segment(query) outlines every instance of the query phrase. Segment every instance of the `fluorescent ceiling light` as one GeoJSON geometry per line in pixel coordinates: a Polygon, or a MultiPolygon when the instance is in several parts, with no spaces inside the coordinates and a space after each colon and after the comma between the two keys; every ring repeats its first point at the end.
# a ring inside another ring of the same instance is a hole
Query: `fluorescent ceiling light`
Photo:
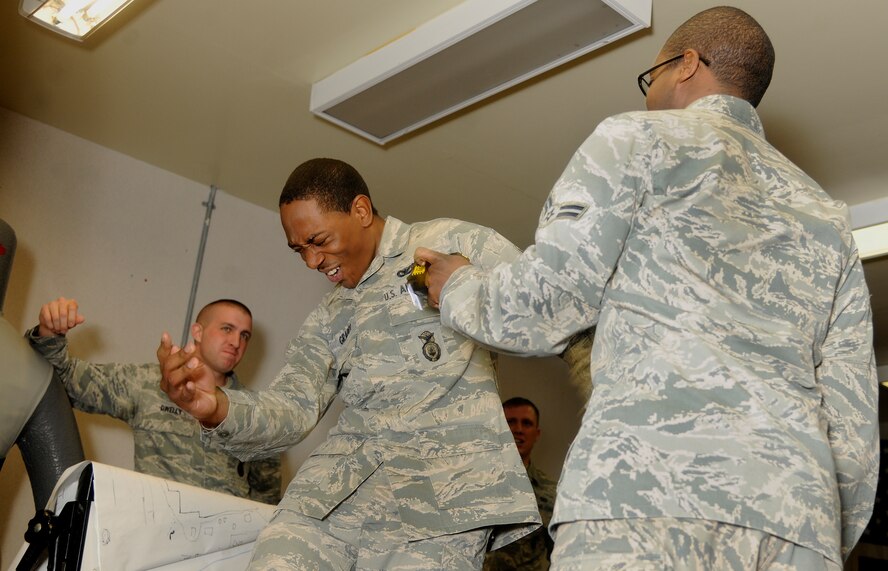
{"type": "Polygon", "coordinates": [[[651,0],[467,0],[452,9],[313,85],[310,104],[310,112],[378,143],[383,144],[467,106],[650,25],[651,0]]]}
{"type": "Polygon", "coordinates": [[[857,245],[860,259],[864,260],[888,254],[888,222],[861,228],[852,231],[853,236],[857,245]]]}
{"type": "Polygon", "coordinates": [[[23,16],[43,26],[74,40],[83,41],[83,39],[129,4],[133,0],[20,0],[19,13],[23,16]]]}

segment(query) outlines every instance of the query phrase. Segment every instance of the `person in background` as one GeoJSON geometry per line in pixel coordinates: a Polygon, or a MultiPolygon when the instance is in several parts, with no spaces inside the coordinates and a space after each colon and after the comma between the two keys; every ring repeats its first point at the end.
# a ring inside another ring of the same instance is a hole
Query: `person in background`
{"type": "Polygon", "coordinates": [[[539,221],[534,243],[518,260],[482,271],[455,256],[417,249],[415,261],[428,265],[430,301],[440,303],[442,323],[492,348],[529,354],[557,354],[574,332],[596,326],[590,361],[593,392],[561,475],[553,520],[555,569],[753,569],[838,570],[858,540],[872,512],[878,472],[879,432],[870,300],[845,204],[831,199],[819,185],[766,141],[756,108],[770,83],[775,57],[771,41],[756,20],[738,8],[716,7],[696,14],[676,30],[638,81],[649,111],[623,113],[604,120],[576,152],[549,195],[539,221]]]}
{"type": "Polygon", "coordinates": [[[539,409],[531,400],[521,397],[513,397],[503,402],[503,411],[533,489],[543,524],[543,527],[509,545],[487,554],[484,563],[483,571],[544,571],[549,569],[551,552],[554,544],[547,530],[553,512],[557,482],[531,462],[531,454],[541,434],[539,409]]]}
{"type": "MultiPolygon", "coordinates": [[[[124,421],[132,427],[134,440],[134,467],[137,472],[276,505],[281,499],[281,466],[279,454],[245,463],[224,452],[204,447],[200,440],[200,425],[169,400],[159,387],[160,370],[157,364],[92,363],[69,356],[67,333],[85,321],[75,300],[62,297],[41,306],[38,325],[25,334],[32,347],[49,361],[62,381],[74,407],[85,412],[105,414],[124,421]]],[[[242,389],[234,370],[246,352],[252,333],[252,314],[243,303],[229,299],[220,299],[202,307],[191,330],[196,352],[200,354],[214,385],[237,391],[242,389]]]]}
{"type": "Polygon", "coordinates": [[[407,283],[414,267],[412,253],[420,244],[461,253],[484,269],[515,258],[521,253],[507,240],[488,228],[452,219],[406,224],[392,217],[381,218],[373,206],[366,183],[354,167],[335,159],[316,158],[299,165],[288,178],[278,204],[288,247],[311,269],[335,285],[302,325],[290,346],[284,367],[268,389],[248,394],[218,388],[203,380],[201,360],[195,353],[173,347],[165,334],[157,355],[163,369],[163,388],[177,404],[204,424],[205,440],[247,460],[255,454],[279,453],[302,440],[316,426],[337,394],[346,406],[333,430],[297,471],[274,518],[258,537],[250,565],[251,569],[480,570],[485,550],[510,543],[540,526],[533,492],[501,410],[491,353],[441,324],[437,312],[428,307],[424,291],[407,283]]]}

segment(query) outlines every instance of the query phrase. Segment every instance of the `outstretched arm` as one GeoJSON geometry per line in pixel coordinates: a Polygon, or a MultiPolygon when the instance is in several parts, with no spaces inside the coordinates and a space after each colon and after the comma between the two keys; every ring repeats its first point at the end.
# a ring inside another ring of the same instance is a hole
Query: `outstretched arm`
{"type": "Polygon", "coordinates": [[[483,271],[473,266],[459,267],[453,257],[424,250],[416,251],[416,260],[427,263],[431,280],[430,295],[440,303],[442,323],[497,351],[533,355],[554,355],[563,352],[571,336],[595,326],[606,288],[616,269],[645,188],[650,188],[649,135],[630,118],[615,117],[604,121],[576,152],[551,191],[540,217],[534,243],[517,260],[483,271]]]}
{"type": "Polygon", "coordinates": [[[38,315],[38,325],[27,332],[26,337],[31,347],[40,354],[52,365],[63,384],[73,406],[79,410],[109,415],[129,423],[136,415],[136,404],[133,394],[138,385],[137,380],[144,378],[146,374],[154,375],[153,369],[149,374],[144,365],[110,363],[98,364],[78,359],[69,355],[67,333],[85,322],[76,300],[60,297],[43,305],[38,315]]]}

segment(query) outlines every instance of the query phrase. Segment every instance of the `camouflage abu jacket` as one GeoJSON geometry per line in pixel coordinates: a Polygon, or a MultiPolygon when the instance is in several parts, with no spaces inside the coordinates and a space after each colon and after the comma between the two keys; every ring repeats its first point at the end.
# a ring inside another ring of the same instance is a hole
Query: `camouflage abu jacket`
{"type": "Polygon", "coordinates": [[[494,549],[540,526],[534,496],[501,408],[491,354],[463,336],[441,325],[438,312],[429,308],[424,295],[419,297],[421,308],[415,305],[405,286],[415,248],[422,245],[449,252],[457,250],[484,269],[517,257],[520,251],[492,230],[464,222],[444,219],[408,225],[388,217],[376,256],[356,288],[335,287],[309,316],[289,346],[286,364],[268,389],[254,393],[227,391],[231,403],[227,419],[204,436],[245,460],[258,453],[282,452],[299,441],[314,428],[337,394],[346,405],[336,427],[302,465],[287,490],[280,507],[322,519],[379,467],[385,470],[406,532],[413,540],[485,527],[509,526],[509,532],[495,535],[494,549]]]}
{"type": "Polygon", "coordinates": [[[868,293],[844,203],[832,200],[816,183],[769,144],[753,107],[739,98],[719,95],[704,97],[683,110],[625,113],[605,120],[577,150],[546,202],[533,245],[516,261],[491,271],[460,267],[444,287],[441,315],[445,324],[491,346],[518,353],[547,354],[560,352],[571,334],[597,324],[591,359],[592,396],[561,476],[553,524],[574,520],[664,516],[713,520],[761,530],[815,550],[838,563],[857,541],[872,511],[878,464],[877,391],[868,293]]]}
{"type": "MultiPolygon", "coordinates": [[[[192,417],[174,405],[160,389],[160,371],[157,364],[97,364],[70,357],[66,337],[39,337],[35,327],[26,335],[32,347],[45,357],[57,372],[74,407],[85,412],[105,414],[124,421],[133,428],[135,471],[270,504],[276,504],[281,498],[280,460],[277,456],[245,463],[222,451],[205,447],[200,438],[200,426],[192,417]]],[[[242,389],[232,372],[226,386],[232,390],[242,389]]]]}
{"type": "Polygon", "coordinates": [[[543,526],[532,533],[500,549],[486,554],[482,571],[545,571],[549,569],[553,542],[547,528],[552,516],[555,500],[557,482],[550,477],[531,462],[527,468],[527,473],[534,491],[543,526]]]}

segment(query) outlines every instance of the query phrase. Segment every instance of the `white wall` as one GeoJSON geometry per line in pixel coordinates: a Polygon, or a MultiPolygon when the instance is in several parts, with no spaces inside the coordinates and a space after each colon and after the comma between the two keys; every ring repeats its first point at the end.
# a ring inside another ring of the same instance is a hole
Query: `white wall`
{"type": "MultiPolygon", "coordinates": [[[[71,350],[76,356],[96,361],[152,362],[161,331],[168,330],[177,342],[181,337],[209,188],[0,108],[0,216],[17,231],[18,246],[5,305],[5,319],[22,331],[35,324],[40,305],[60,295],[76,298],[88,321],[71,335],[71,350]]],[[[238,373],[253,389],[265,387],[282,363],[286,343],[329,286],[322,277],[306,270],[287,248],[277,214],[218,192],[195,307],[222,296],[243,300],[253,310],[255,335],[238,373]]],[[[565,381],[566,369],[558,359],[528,360],[502,359],[500,367],[502,397],[521,395],[536,401],[542,412],[543,437],[534,455],[536,463],[556,478],[569,443],[578,428],[581,403],[565,381]]],[[[16,447],[12,449],[0,474],[0,568],[6,569],[20,546],[26,525],[34,510],[29,483],[16,447]]],[[[76,414],[87,458],[132,469],[132,438],[127,425],[100,415],[76,414]]],[[[334,413],[305,441],[285,456],[285,483],[335,421],[334,413]]],[[[280,189],[268,189],[275,197],[280,189]]]]}

